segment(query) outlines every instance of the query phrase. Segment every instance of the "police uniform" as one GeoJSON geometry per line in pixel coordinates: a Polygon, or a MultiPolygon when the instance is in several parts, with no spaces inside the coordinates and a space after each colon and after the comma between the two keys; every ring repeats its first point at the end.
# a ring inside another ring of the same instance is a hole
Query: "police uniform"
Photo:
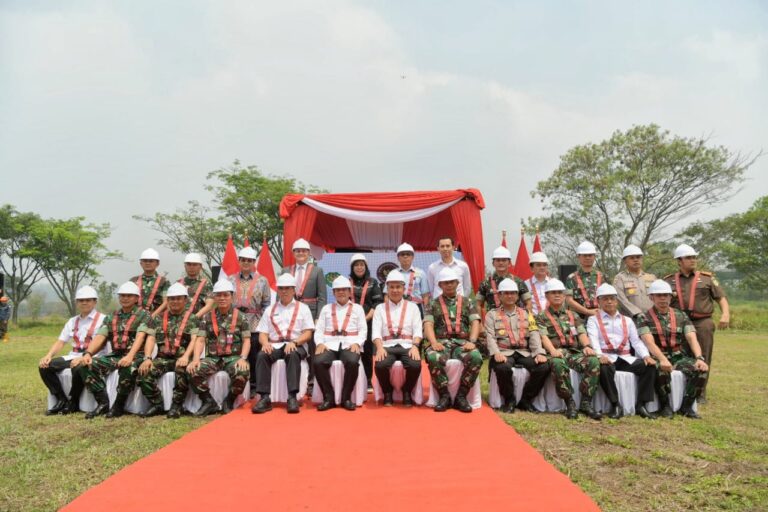
{"type": "Polygon", "coordinates": [[[652,282],[657,279],[655,275],[641,271],[639,274],[633,274],[625,270],[618,273],[614,279],[613,285],[616,289],[621,313],[632,318],[638,317],[650,308],[653,304],[648,295],[648,288],[652,282]]]}

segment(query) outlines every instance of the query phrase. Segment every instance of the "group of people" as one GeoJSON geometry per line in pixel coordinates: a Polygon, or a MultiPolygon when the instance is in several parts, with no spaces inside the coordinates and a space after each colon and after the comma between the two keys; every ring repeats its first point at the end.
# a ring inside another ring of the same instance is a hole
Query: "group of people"
{"type": "Polygon", "coordinates": [[[369,387],[374,372],[383,393],[383,405],[392,407],[394,392],[389,372],[397,360],[403,365],[402,405],[412,407],[411,395],[425,360],[438,398],[434,410],[439,413],[452,408],[468,413],[473,411],[467,397],[477,379],[485,356],[498,384],[504,413],[518,409],[535,412],[532,402],[552,373],[558,395],[565,401],[567,418],[576,418],[580,412],[595,420],[602,417],[591,404],[598,385],[604,389],[612,405],[609,416],[618,419],[622,414],[614,377],[616,370],[639,375],[636,412],[645,418],[657,417],[646,408],[656,391],[662,405],[660,415],[671,418],[670,375],[677,368],[687,379],[681,414],[698,419],[694,403],[703,398],[712,354],[713,301],[722,307],[721,327],[728,325],[728,302],[712,273],[696,271],[696,251],[683,244],[674,251],[680,270],[660,280],[642,271],[642,251],[633,245],[624,249],[625,268],[610,285],[595,267],[595,246],[587,241],[578,246],[579,268],[563,282],[551,276],[546,255],[537,251],[529,260],[534,275],[525,281],[511,274],[511,253],[503,246],[493,251],[493,272],[478,286],[475,299],[468,266],[454,257],[455,241],[447,236],[437,242],[441,258],[424,270],[413,266],[414,248],[405,242],[397,248],[398,268],[389,271],[383,284],[371,276],[364,253],[351,256],[349,276],[337,276],[332,283],[333,302],[327,303],[326,281],[322,269],[311,261],[309,242],[299,238],[292,247],[295,264],[284,268],[277,280],[277,300],[271,304],[269,282],[255,271],[256,253],[250,246],[238,252],[239,272],[213,283],[204,276],[199,254],[186,255],[184,276],[172,283],[158,273],[159,253],[149,248],[140,255],[141,274],[122,284],[117,291],[120,308],[108,315],[96,311],[97,293],[89,285],[77,291],[78,314],[67,322],[59,337],[39,364],[40,376],[56,400],[46,415],[78,412],[79,395],[85,387],[92,392],[98,405],[85,418],[122,416],[129,394],[137,383],[150,405],[142,417],[165,413],[157,380],[169,371],[176,375],[169,418],[179,418],[190,387],[203,402],[195,416],[231,411],[249,381],[254,402],[252,412],[259,415],[272,410],[271,367],[276,361],[284,359],[288,413],[298,413],[302,361],[309,361],[309,383],[316,381],[323,395],[318,412],[333,408],[356,409],[352,394],[362,365],[369,387]],[[230,375],[229,392],[220,406],[211,395],[207,379],[220,370],[230,375]],[[453,397],[448,389],[447,360],[456,358],[463,363],[458,390],[453,397]],[[336,359],[345,367],[340,403],[335,402],[330,370],[336,359]],[[513,375],[514,367],[526,368],[530,376],[517,403],[513,375]],[[110,407],[104,378],[118,370],[117,396],[110,407]],[[581,373],[581,404],[575,405],[569,370],[581,373]],[[65,394],[57,374],[68,367],[72,372],[72,390],[65,394]],[[68,342],[73,346],[67,355],[56,357],[68,342]]]}

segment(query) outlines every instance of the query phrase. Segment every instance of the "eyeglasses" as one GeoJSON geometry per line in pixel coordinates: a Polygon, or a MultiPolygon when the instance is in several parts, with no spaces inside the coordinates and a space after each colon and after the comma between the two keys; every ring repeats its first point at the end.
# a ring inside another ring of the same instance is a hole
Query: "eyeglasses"
{"type": "Polygon", "coordinates": [[[255,259],[247,258],[240,257],[239,260],[241,262],[253,262],[257,261],[255,259]]]}

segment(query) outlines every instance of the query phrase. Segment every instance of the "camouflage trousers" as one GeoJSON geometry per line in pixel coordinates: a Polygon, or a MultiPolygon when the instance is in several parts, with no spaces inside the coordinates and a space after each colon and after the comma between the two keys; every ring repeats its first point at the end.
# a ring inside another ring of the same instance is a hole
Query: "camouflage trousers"
{"type": "Polygon", "coordinates": [[[159,356],[154,360],[152,369],[144,376],[138,375],[138,384],[143,394],[152,405],[163,405],[163,400],[161,392],[157,385],[157,380],[161,378],[167,372],[175,372],[175,381],[172,400],[174,404],[181,405],[185,399],[189,388],[189,375],[187,374],[186,367],[176,367],[177,358],[159,356]]]}
{"type": "Polygon", "coordinates": [[[449,359],[458,359],[463,363],[464,367],[460,379],[460,388],[468,391],[474,384],[480,372],[483,360],[480,352],[477,348],[469,351],[464,350],[463,345],[454,340],[438,340],[445,348],[441,351],[437,351],[428,346],[425,351],[425,356],[433,384],[439,395],[448,394],[448,378],[445,366],[449,359]]]}
{"type": "Polygon", "coordinates": [[[195,393],[200,394],[209,392],[208,379],[216,373],[220,371],[225,371],[228,375],[230,379],[230,396],[236,396],[242,393],[249,378],[249,370],[238,370],[235,365],[240,358],[239,354],[228,356],[212,356],[206,357],[201,360],[200,366],[196,373],[190,377],[191,385],[195,393]]]}
{"type": "MultiPolygon", "coordinates": [[[[687,356],[681,352],[677,352],[667,356],[672,365],[674,370],[678,370],[682,372],[686,379],[684,398],[693,400],[699,398],[706,385],[708,372],[699,371],[695,369],[695,359],[687,356]]],[[[666,402],[671,394],[671,374],[662,372],[657,362],[657,375],[655,388],[661,402],[666,402]]]]}
{"type": "Polygon", "coordinates": [[[106,387],[105,379],[113,370],[118,370],[117,398],[127,398],[135,385],[138,374],[138,367],[142,363],[144,358],[143,354],[137,354],[132,363],[126,367],[119,367],[118,363],[127,353],[123,352],[119,353],[114,352],[110,354],[93,358],[92,363],[90,367],[83,365],[80,370],[82,378],[86,387],[94,394],[105,391],[106,387]]]}
{"type": "Polygon", "coordinates": [[[549,357],[552,373],[554,377],[557,395],[562,399],[567,400],[571,398],[573,392],[570,375],[570,370],[572,369],[582,374],[582,378],[579,386],[582,402],[591,400],[596,390],[599,383],[600,365],[599,359],[595,356],[586,356],[581,351],[562,348],[563,358],[555,357],[549,357]]]}
{"type": "Polygon", "coordinates": [[[0,320],[0,338],[1,338],[7,333],[8,329],[8,320],[0,320]]]}

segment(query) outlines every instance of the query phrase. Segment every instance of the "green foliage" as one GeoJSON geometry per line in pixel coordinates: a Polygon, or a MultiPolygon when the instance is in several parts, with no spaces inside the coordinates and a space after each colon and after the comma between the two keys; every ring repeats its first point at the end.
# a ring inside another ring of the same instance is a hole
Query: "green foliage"
{"type": "Polygon", "coordinates": [[[37,214],[19,212],[11,205],[5,204],[0,209],[0,269],[6,276],[5,294],[9,296],[14,304],[12,319],[14,323],[18,323],[18,311],[21,304],[29,295],[34,284],[44,278],[44,273],[38,262],[26,253],[33,229],[43,221],[37,214]]]}
{"type": "Polygon", "coordinates": [[[97,310],[107,313],[117,309],[117,303],[115,299],[116,292],[118,285],[112,282],[100,281],[96,287],[98,297],[97,310]]]}

